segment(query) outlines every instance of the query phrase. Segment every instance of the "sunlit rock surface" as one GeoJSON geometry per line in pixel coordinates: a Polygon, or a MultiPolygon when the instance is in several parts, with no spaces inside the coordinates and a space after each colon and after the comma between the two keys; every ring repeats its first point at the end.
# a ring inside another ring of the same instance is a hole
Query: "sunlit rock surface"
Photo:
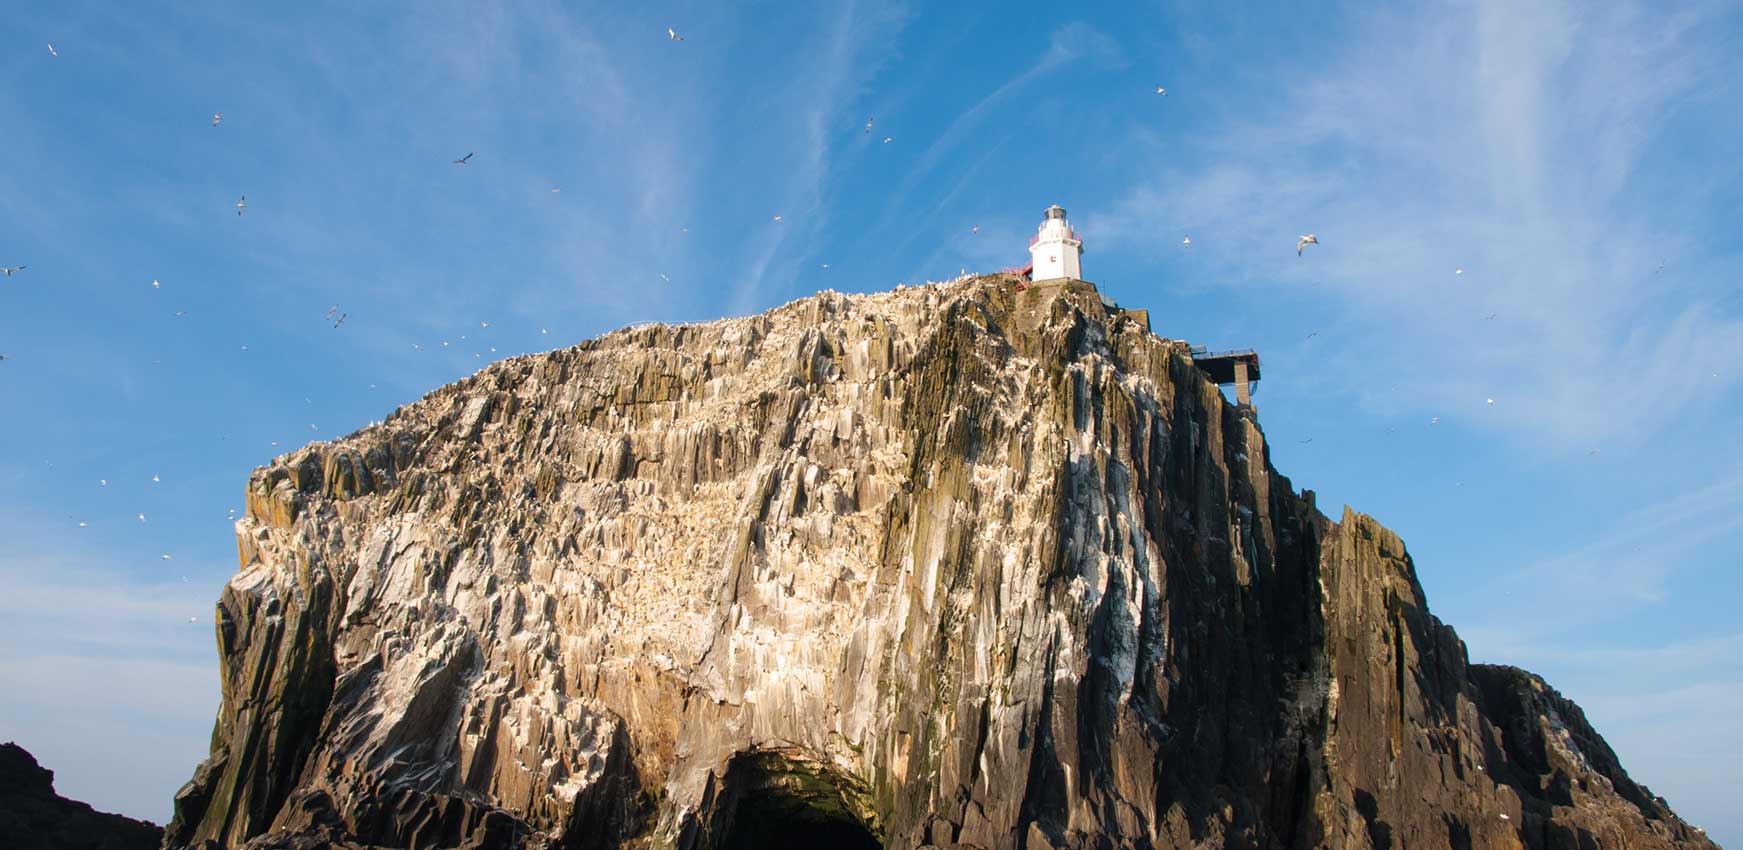
{"type": "Polygon", "coordinates": [[[1578,709],[1529,673],[1468,664],[1461,641],[1429,613],[1403,542],[1369,517],[1346,510],[1334,523],[1274,469],[1252,411],[1235,408],[1195,369],[1186,346],[1151,334],[1144,314],[1120,312],[1084,285],[1027,287],[993,276],[864,296],[824,293],[751,318],[624,330],[566,350],[506,360],[401,410],[381,425],[283,457],[253,474],[238,535],[241,566],[217,604],[224,695],[210,756],[179,795],[166,846],[648,847],[712,850],[759,846],[1026,848],[1275,847],[1607,850],[1714,846],[1628,777],[1578,709]]]}

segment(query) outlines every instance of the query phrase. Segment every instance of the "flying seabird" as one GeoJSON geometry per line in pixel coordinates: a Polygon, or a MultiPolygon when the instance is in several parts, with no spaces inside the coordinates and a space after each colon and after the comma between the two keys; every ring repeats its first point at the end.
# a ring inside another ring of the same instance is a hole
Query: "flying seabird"
{"type": "Polygon", "coordinates": [[[670,281],[669,277],[663,273],[658,274],[664,282],[669,283],[670,281]]]}
{"type": "Polygon", "coordinates": [[[51,54],[51,56],[58,57],[58,53],[52,43],[47,43],[48,50],[51,54]]]}
{"type": "Polygon", "coordinates": [[[1156,93],[1162,96],[1166,96],[1167,93],[1165,87],[1158,85],[1156,88],[1156,93]]]}
{"type": "Polygon", "coordinates": [[[683,41],[684,37],[676,33],[674,29],[668,26],[668,36],[670,41],[683,41]]]}
{"type": "Polygon", "coordinates": [[[1307,234],[1301,236],[1298,241],[1298,256],[1300,256],[1305,246],[1309,244],[1320,244],[1314,234],[1307,234]]]}
{"type": "Polygon", "coordinates": [[[980,227],[977,223],[971,227],[971,234],[978,234],[980,227]]]}
{"type": "Polygon", "coordinates": [[[873,118],[868,117],[864,125],[865,133],[869,135],[871,133],[874,123],[873,118]]]}
{"type": "Polygon", "coordinates": [[[893,142],[893,137],[886,137],[883,139],[883,143],[886,144],[893,142]]]}
{"type": "Polygon", "coordinates": [[[772,221],[778,222],[782,220],[782,216],[777,214],[773,216],[772,221]]]}
{"type": "Polygon", "coordinates": [[[348,316],[348,313],[341,313],[335,320],[333,327],[337,329],[342,325],[348,316]]]}
{"type": "Polygon", "coordinates": [[[1455,275],[1462,275],[1465,271],[1460,267],[1455,267],[1455,275]]]}
{"type": "Polygon", "coordinates": [[[238,202],[236,202],[236,207],[238,216],[243,216],[246,206],[246,198],[245,194],[240,196],[238,202]]]}
{"type": "Polygon", "coordinates": [[[159,289],[161,285],[158,279],[153,279],[152,284],[153,289],[159,289]]]}
{"type": "Polygon", "coordinates": [[[1486,398],[1486,404],[1491,406],[1495,404],[1495,400],[1492,398],[1486,398]]]}
{"type": "Polygon", "coordinates": [[[27,269],[27,265],[21,265],[16,267],[0,267],[0,273],[3,273],[5,277],[10,277],[16,272],[27,269]]]}
{"type": "Polygon", "coordinates": [[[217,127],[221,123],[222,117],[222,112],[214,112],[212,118],[212,126],[217,127]]]}
{"type": "Polygon", "coordinates": [[[1182,247],[1190,247],[1192,243],[1189,235],[1183,237],[1182,243],[1182,247]]]}
{"type": "Polygon", "coordinates": [[[455,164],[462,165],[467,164],[467,162],[474,154],[473,152],[469,152],[462,157],[452,161],[455,164]]]}

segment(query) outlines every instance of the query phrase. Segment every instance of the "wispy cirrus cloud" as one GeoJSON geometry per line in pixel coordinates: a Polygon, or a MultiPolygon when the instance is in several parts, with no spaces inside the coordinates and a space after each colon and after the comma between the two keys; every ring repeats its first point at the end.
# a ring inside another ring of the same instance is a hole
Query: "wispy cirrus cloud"
{"type": "Polygon", "coordinates": [[[169,817],[171,800],[164,792],[183,783],[202,754],[189,747],[207,733],[218,702],[218,681],[211,657],[211,587],[174,580],[144,581],[124,570],[79,567],[59,558],[0,562],[0,644],[0,679],[8,683],[8,698],[0,702],[0,740],[17,741],[57,773],[57,792],[107,811],[122,811],[164,822],[169,817]]]}
{"type": "MultiPolygon", "coordinates": [[[[1720,8],[1691,9],[1659,21],[1639,4],[1593,9],[1571,5],[1480,2],[1468,7],[1439,6],[1422,15],[1376,14],[1325,68],[1283,68],[1276,75],[1287,87],[1273,110],[1237,118],[1181,150],[1141,140],[1158,176],[1134,187],[1109,213],[1083,217],[1101,243],[1152,254],[1192,233],[1195,260],[1238,288],[1314,292],[1339,304],[1341,352],[1322,372],[1359,376],[1367,363],[1386,362],[1397,387],[1353,380],[1332,389],[1377,411],[1398,409],[1462,417],[1578,448],[1639,439],[1689,406],[1740,381],[1728,364],[1743,356],[1743,319],[1712,275],[1734,248],[1690,243],[1672,205],[1643,203],[1680,190],[1678,174],[1663,168],[1666,124],[1709,103],[1709,86],[1725,66],[1725,47],[1710,27],[1720,8]],[[1316,232],[1323,243],[1299,261],[1291,249],[1297,234],[1316,232]]],[[[1736,131],[1743,120],[1710,113],[1702,120],[1736,131]]]]}

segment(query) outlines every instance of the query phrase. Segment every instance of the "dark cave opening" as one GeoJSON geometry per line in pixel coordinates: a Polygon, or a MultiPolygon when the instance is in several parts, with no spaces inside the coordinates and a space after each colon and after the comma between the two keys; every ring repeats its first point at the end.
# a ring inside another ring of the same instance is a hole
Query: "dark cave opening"
{"type": "Polygon", "coordinates": [[[831,850],[883,850],[874,836],[861,825],[850,819],[792,816],[777,807],[763,807],[753,800],[742,800],[732,827],[721,846],[722,850],[812,850],[819,847],[831,850]]]}
{"type": "Polygon", "coordinates": [[[757,751],[739,755],[730,763],[724,783],[722,831],[715,846],[719,850],[814,850],[883,850],[870,814],[869,798],[863,785],[803,755],[789,751],[757,751]]]}

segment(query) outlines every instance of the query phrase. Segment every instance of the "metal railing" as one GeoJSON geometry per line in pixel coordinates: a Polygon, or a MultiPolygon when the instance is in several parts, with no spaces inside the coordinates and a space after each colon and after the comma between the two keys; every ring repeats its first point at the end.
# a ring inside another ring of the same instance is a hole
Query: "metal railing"
{"type": "MultiPolygon", "coordinates": [[[[1082,241],[1073,228],[1066,231],[1068,240],[1080,242],[1082,241]]],[[[1040,241],[1040,234],[1038,233],[1031,237],[1029,244],[1032,247],[1040,241]]]]}
{"type": "Polygon", "coordinates": [[[1196,359],[1209,359],[1231,357],[1256,356],[1256,351],[1252,349],[1246,349],[1210,351],[1200,345],[1189,349],[1190,354],[1196,359]]]}

